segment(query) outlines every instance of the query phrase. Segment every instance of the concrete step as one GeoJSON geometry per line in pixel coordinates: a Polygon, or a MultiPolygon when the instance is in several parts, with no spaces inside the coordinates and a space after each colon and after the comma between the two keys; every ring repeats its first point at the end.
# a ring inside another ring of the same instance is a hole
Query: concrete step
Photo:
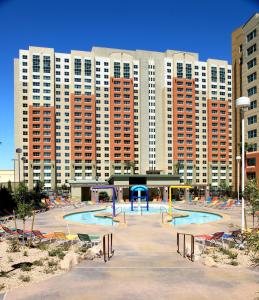
{"type": "Polygon", "coordinates": [[[113,257],[106,263],[104,263],[103,258],[92,260],[94,261],[87,261],[80,264],[80,267],[84,268],[85,267],[116,268],[161,268],[161,269],[165,268],[186,267],[191,268],[196,266],[197,268],[197,263],[191,262],[188,258],[184,258],[176,252],[147,252],[121,251],[117,250],[119,251],[115,251],[113,257]]]}

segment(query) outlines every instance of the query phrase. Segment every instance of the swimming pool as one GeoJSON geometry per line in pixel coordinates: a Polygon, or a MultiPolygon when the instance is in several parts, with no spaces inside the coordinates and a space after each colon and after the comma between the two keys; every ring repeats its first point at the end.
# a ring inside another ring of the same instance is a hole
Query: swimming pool
{"type": "MultiPolygon", "coordinates": [[[[219,220],[222,218],[220,215],[216,214],[198,211],[185,210],[173,209],[173,212],[188,214],[187,217],[176,218],[171,222],[173,226],[181,225],[194,224],[202,224],[219,220]]],[[[114,222],[109,218],[103,218],[94,216],[98,213],[108,212],[112,213],[112,208],[108,207],[101,210],[95,211],[83,212],[71,214],[64,216],[64,219],[70,221],[77,222],[85,224],[102,225],[116,225],[116,222],[114,222]]],[[[118,205],[115,210],[119,213],[120,211],[125,212],[126,215],[141,215],[141,212],[143,215],[152,214],[160,214],[160,212],[165,211],[169,207],[166,205],[149,205],[149,211],[147,211],[145,206],[142,206],[142,209],[138,208],[139,207],[134,207],[134,211],[131,212],[130,205],[118,205]]]]}

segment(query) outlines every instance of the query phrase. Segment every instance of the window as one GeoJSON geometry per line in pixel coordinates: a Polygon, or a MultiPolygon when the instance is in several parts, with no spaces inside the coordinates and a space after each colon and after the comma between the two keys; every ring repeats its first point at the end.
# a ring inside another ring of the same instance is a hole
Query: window
{"type": "Polygon", "coordinates": [[[252,158],[248,158],[247,161],[247,166],[256,166],[256,158],[254,157],[252,158]]]}
{"type": "Polygon", "coordinates": [[[44,56],[43,59],[43,69],[44,73],[50,73],[50,57],[48,56],[44,56]]]}
{"type": "Polygon", "coordinates": [[[248,96],[251,96],[257,93],[257,87],[255,86],[251,88],[250,88],[247,90],[248,96]]]}
{"type": "Polygon", "coordinates": [[[253,45],[247,49],[247,56],[248,56],[255,52],[256,50],[256,44],[253,45]]]}
{"type": "Polygon", "coordinates": [[[129,63],[124,63],[124,78],[130,78],[130,67],[129,63]]]}
{"type": "Polygon", "coordinates": [[[91,76],[91,60],[85,59],[85,76],[91,76]]]}
{"type": "Polygon", "coordinates": [[[192,65],[190,64],[186,64],[186,78],[188,79],[192,79],[192,65]]]}
{"type": "Polygon", "coordinates": [[[254,130],[249,130],[248,133],[248,138],[252,138],[257,137],[257,129],[252,129],[254,130]]]}
{"type": "Polygon", "coordinates": [[[211,81],[213,82],[217,82],[217,68],[215,67],[211,67],[211,81]]]}
{"type": "Polygon", "coordinates": [[[251,101],[250,106],[249,110],[250,109],[253,109],[257,107],[257,100],[253,100],[255,101],[251,101]]]}
{"type": "Polygon", "coordinates": [[[251,82],[255,80],[256,80],[257,76],[256,72],[253,73],[247,76],[247,80],[249,84],[251,82]]]}
{"type": "Polygon", "coordinates": [[[220,68],[220,83],[225,83],[225,69],[224,68],[220,68]]]}
{"type": "Polygon", "coordinates": [[[255,29],[247,35],[247,42],[248,42],[255,38],[256,36],[256,29],[255,29]]]}
{"type": "Polygon", "coordinates": [[[120,78],[120,63],[118,62],[114,62],[114,77],[116,78],[120,78]]]}
{"type": "Polygon", "coordinates": [[[252,116],[248,117],[247,121],[248,119],[248,125],[250,125],[256,123],[257,123],[257,115],[252,116]]]}
{"type": "Polygon", "coordinates": [[[250,60],[247,64],[247,68],[250,69],[256,65],[257,63],[257,61],[255,57],[254,59],[250,60]]]}
{"type": "Polygon", "coordinates": [[[183,78],[183,64],[181,63],[177,63],[177,77],[179,78],[183,78]]]}
{"type": "Polygon", "coordinates": [[[40,72],[40,56],[38,55],[33,55],[33,72],[40,72]]]}
{"type": "Polygon", "coordinates": [[[74,74],[77,75],[81,75],[81,59],[75,59],[74,62],[74,74]]]}

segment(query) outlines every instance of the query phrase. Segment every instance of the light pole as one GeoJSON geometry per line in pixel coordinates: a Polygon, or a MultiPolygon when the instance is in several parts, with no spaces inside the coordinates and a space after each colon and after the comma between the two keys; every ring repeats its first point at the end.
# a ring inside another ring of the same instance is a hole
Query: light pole
{"type": "Polygon", "coordinates": [[[14,166],[13,164],[14,175],[14,179],[13,186],[15,190],[15,182],[16,178],[15,173],[15,163],[17,159],[13,158],[15,159],[12,159],[14,166]]]}
{"type": "Polygon", "coordinates": [[[250,105],[250,99],[247,97],[241,97],[236,100],[236,107],[239,108],[240,108],[242,121],[241,120],[242,128],[241,134],[242,138],[242,176],[241,180],[242,188],[241,186],[242,196],[242,208],[241,227],[241,231],[243,232],[245,228],[245,206],[244,199],[245,171],[245,128],[244,113],[244,109],[249,107],[250,105]]]}
{"type": "Polygon", "coordinates": [[[18,155],[18,180],[20,184],[20,156],[22,152],[22,149],[21,148],[17,148],[16,151],[16,152],[18,155]]]}
{"type": "Polygon", "coordinates": [[[26,161],[26,157],[22,157],[21,159],[23,162],[23,182],[25,185],[25,166],[24,165],[26,161]]]}
{"type": "Polygon", "coordinates": [[[237,164],[237,199],[239,204],[240,204],[240,200],[239,196],[240,190],[240,164],[241,156],[236,156],[237,164]]]}

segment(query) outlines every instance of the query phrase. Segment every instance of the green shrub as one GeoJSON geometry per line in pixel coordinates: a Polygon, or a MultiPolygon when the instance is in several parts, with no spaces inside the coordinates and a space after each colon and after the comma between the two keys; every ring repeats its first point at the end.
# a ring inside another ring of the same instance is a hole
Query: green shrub
{"type": "Polygon", "coordinates": [[[219,251],[221,252],[225,255],[226,255],[231,259],[236,259],[238,255],[238,253],[235,253],[230,250],[224,248],[220,248],[219,251]]]}
{"type": "Polygon", "coordinates": [[[35,260],[33,263],[34,266],[43,266],[43,264],[42,260],[35,260]]]}
{"type": "Polygon", "coordinates": [[[237,266],[239,264],[236,260],[232,260],[228,263],[233,266],[237,266]]]}
{"type": "Polygon", "coordinates": [[[246,237],[248,251],[250,254],[251,258],[251,262],[252,262],[254,267],[259,266],[259,232],[251,232],[253,233],[248,233],[246,237]]]}
{"type": "Polygon", "coordinates": [[[49,245],[48,245],[45,243],[39,242],[41,243],[37,244],[36,248],[40,249],[38,250],[47,251],[49,249],[49,245]]]}
{"type": "Polygon", "coordinates": [[[25,250],[23,254],[23,256],[28,256],[28,251],[25,250]]]}
{"type": "Polygon", "coordinates": [[[0,291],[5,288],[5,284],[0,284],[0,291]]]}
{"type": "Polygon", "coordinates": [[[31,271],[31,265],[30,265],[26,263],[22,263],[20,269],[21,267],[21,270],[26,272],[31,271]]]}
{"type": "Polygon", "coordinates": [[[50,267],[54,267],[58,265],[58,262],[54,260],[50,260],[48,263],[49,268],[50,267]]]}
{"type": "Polygon", "coordinates": [[[8,273],[4,271],[0,271],[0,277],[4,277],[8,278],[9,277],[8,273]]]}
{"type": "Polygon", "coordinates": [[[64,258],[65,254],[60,248],[55,248],[57,249],[53,249],[48,252],[49,256],[53,257],[54,256],[58,256],[60,260],[61,259],[62,260],[64,258]]]}
{"type": "Polygon", "coordinates": [[[24,282],[29,282],[30,281],[30,277],[26,275],[25,277],[25,275],[21,275],[20,277],[19,275],[19,279],[24,282]]]}
{"type": "Polygon", "coordinates": [[[20,252],[20,245],[18,241],[14,239],[10,240],[9,241],[9,248],[8,246],[7,252],[20,252]]]}

